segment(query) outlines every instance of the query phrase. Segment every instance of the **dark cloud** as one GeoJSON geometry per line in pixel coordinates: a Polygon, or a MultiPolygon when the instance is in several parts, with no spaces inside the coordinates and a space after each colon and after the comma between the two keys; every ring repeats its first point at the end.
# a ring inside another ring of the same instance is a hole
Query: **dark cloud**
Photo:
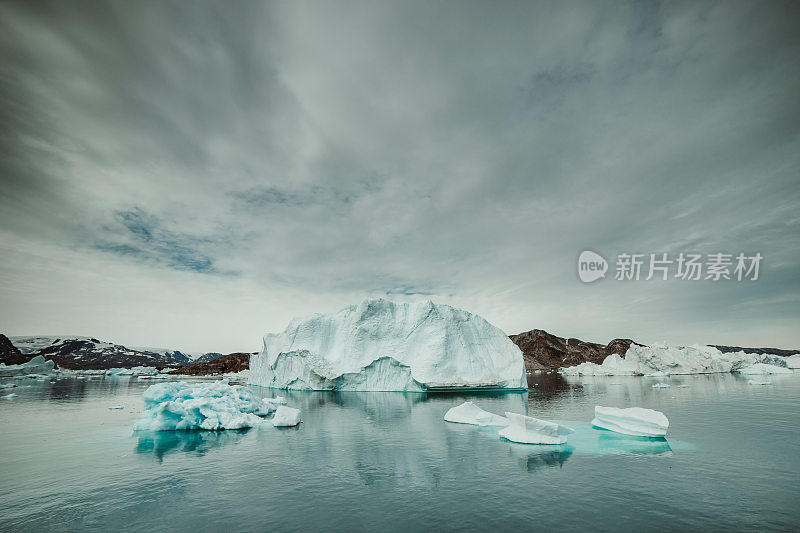
{"type": "MultiPolygon", "coordinates": [[[[437,297],[485,313],[511,332],[538,326],[603,341],[618,335],[734,343],[797,343],[791,324],[800,314],[800,88],[798,3],[525,2],[498,6],[482,3],[77,2],[3,2],[0,7],[0,229],[9,249],[64,250],[93,261],[111,261],[139,271],[130,289],[201,276],[211,285],[224,278],[245,292],[263,294],[292,289],[312,312],[315,301],[356,299],[366,294],[437,297]],[[587,288],[575,280],[574,259],[585,248],[610,256],[620,252],[759,251],[765,256],[764,277],[756,284],[601,283],[587,288]]],[[[0,292],[38,275],[7,263],[0,272],[0,292]]],[[[1,310],[18,328],[38,330],[36,314],[20,315],[13,301],[1,310]]]]}

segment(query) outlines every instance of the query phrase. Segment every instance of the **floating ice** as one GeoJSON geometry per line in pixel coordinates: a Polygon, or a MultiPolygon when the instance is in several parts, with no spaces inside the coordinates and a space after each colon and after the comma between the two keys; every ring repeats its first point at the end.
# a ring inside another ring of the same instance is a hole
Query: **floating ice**
{"type": "Polygon", "coordinates": [[[784,358],[785,362],[787,363],[787,367],[793,369],[800,369],[800,352],[799,354],[795,354],[784,358]]]}
{"type": "Polygon", "coordinates": [[[143,394],[146,409],[134,425],[134,430],[173,430],[196,429],[212,430],[227,429],[238,429],[256,426],[263,422],[262,416],[270,413],[274,408],[259,398],[250,390],[242,386],[232,386],[219,382],[201,383],[169,382],[151,385],[143,394]]]}
{"type": "Polygon", "coordinates": [[[17,395],[16,393],[12,393],[7,395],[2,396],[3,399],[12,399],[17,397],[17,395]]]}
{"type": "Polygon", "coordinates": [[[782,367],[770,364],[760,363],[756,363],[736,370],[737,373],[745,375],[759,375],[782,374],[793,374],[793,372],[790,368],[782,367]]]}
{"type": "Polygon", "coordinates": [[[42,374],[47,374],[54,370],[55,363],[51,360],[45,360],[44,356],[39,355],[34,357],[24,364],[16,365],[5,365],[4,363],[0,363],[0,377],[5,377],[42,374]]]}
{"type": "Polygon", "coordinates": [[[119,405],[115,406],[109,406],[108,409],[111,410],[120,410],[124,409],[124,406],[122,405],[119,405]]]}
{"type": "Polygon", "coordinates": [[[298,425],[301,420],[301,413],[299,409],[288,407],[282,405],[278,406],[272,421],[273,426],[278,427],[289,427],[298,425]]]}
{"type": "Polygon", "coordinates": [[[279,406],[281,405],[285,405],[287,403],[285,397],[281,396],[278,396],[274,398],[262,398],[263,401],[270,405],[275,409],[279,406]]]}
{"type": "Polygon", "coordinates": [[[105,375],[116,376],[140,376],[155,375],[159,373],[158,369],[155,367],[138,366],[130,368],[112,368],[105,371],[105,375]]]}
{"type": "Polygon", "coordinates": [[[733,372],[757,363],[764,363],[781,367],[788,367],[787,358],[765,354],[738,352],[723,353],[714,347],[695,345],[685,347],[669,346],[663,343],[647,346],[631,345],[623,358],[617,354],[608,355],[600,365],[588,361],[577,366],[560,368],[560,372],[565,375],[643,375],[655,377],[677,374],[689,374],[733,372]]]}
{"type": "Polygon", "coordinates": [[[567,435],[574,431],[572,428],[555,423],[511,412],[505,412],[509,422],[508,426],[500,430],[498,434],[503,438],[513,442],[528,444],[541,444],[550,445],[563,444],[567,442],[567,435]]]}
{"type": "Polygon", "coordinates": [[[485,411],[469,401],[467,401],[457,406],[450,408],[444,416],[444,420],[449,422],[482,426],[506,426],[510,423],[507,418],[485,411]]]}
{"type": "Polygon", "coordinates": [[[249,383],[273,388],[312,390],[411,391],[447,388],[494,388],[527,389],[525,368],[521,351],[503,332],[479,316],[445,305],[437,305],[429,301],[414,304],[396,303],[382,299],[368,299],[330,315],[318,314],[308,318],[293,320],[283,333],[265,335],[262,353],[251,357],[249,383]]]}
{"type": "Polygon", "coordinates": [[[748,380],[748,385],[772,385],[772,383],[771,381],[767,381],[761,380],[763,381],[748,380]]]}
{"type": "Polygon", "coordinates": [[[13,388],[17,386],[16,384],[12,383],[4,383],[0,384],[0,389],[11,388],[13,388]]]}
{"type": "Polygon", "coordinates": [[[652,388],[657,389],[665,389],[670,388],[670,385],[666,383],[662,383],[660,382],[652,385],[652,388]]]}
{"type": "Polygon", "coordinates": [[[659,437],[665,437],[669,424],[667,417],[659,411],[637,407],[627,408],[620,408],[595,406],[595,417],[592,421],[592,425],[604,429],[632,436],[659,437]]]}

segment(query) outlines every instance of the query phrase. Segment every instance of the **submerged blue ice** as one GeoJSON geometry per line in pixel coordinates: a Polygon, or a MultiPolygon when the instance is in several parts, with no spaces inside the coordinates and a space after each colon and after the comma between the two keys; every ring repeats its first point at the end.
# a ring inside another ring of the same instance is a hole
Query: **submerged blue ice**
{"type": "MultiPolygon", "coordinates": [[[[554,454],[558,456],[583,455],[668,455],[675,451],[690,450],[694,448],[692,444],[670,438],[630,436],[595,427],[590,422],[571,420],[550,420],[556,424],[574,429],[569,435],[566,444],[555,445],[539,444],[535,445],[511,442],[506,443],[511,447],[529,454],[541,455],[554,454]]],[[[497,428],[477,427],[478,431],[493,439],[497,438],[497,428]]]]}

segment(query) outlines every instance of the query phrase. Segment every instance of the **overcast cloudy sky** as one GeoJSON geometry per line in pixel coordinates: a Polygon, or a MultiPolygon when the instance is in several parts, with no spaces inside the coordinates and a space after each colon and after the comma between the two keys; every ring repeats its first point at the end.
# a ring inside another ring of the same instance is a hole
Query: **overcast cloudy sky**
{"type": "Polygon", "coordinates": [[[800,331],[800,5],[796,2],[297,2],[3,2],[0,13],[0,331],[10,335],[79,333],[127,344],[224,351],[258,349],[264,332],[282,330],[293,316],[332,311],[367,297],[429,298],[481,314],[510,334],[539,327],[560,335],[605,342],[620,335],[644,341],[799,347],[800,331]],[[587,248],[612,259],[620,252],[760,253],[764,256],[758,281],[615,281],[612,274],[590,285],[578,281],[576,256],[587,248]]]}

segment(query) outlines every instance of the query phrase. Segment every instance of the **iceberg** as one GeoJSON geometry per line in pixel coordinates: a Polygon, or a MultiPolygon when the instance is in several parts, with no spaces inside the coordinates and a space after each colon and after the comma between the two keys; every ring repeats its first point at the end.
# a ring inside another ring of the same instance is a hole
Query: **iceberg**
{"type": "Polygon", "coordinates": [[[788,368],[795,369],[800,369],[800,354],[795,354],[784,358],[788,368]]]}
{"type": "Polygon", "coordinates": [[[216,430],[239,429],[257,426],[263,422],[263,417],[275,409],[244,386],[232,386],[221,382],[201,383],[168,382],[151,385],[143,394],[146,408],[134,425],[134,430],[150,430],[154,431],[173,430],[216,430]]]}
{"type": "Polygon", "coordinates": [[[759,375],[782,374],[792,374],[794,373],[792,369],[775,365],[762,363],[756,363],[736,370],[737,373],[745,375],[759,375]]]}
{"type": "Polygon", "coordinates": [[[640,407],[620,408],[595,406],[595,418],[591,421],[593,426],[615,432],[627,435],[649,437],[665,437],[669,424],[667,417],[661,412],[640,407]]]}
{"type": "Polygon", "coordinates": [[[282,405],[277,407],[277,409],[273,418],[272,423],[274,427],[290,427],[298,425],[301,421],[301,414],[300,410],[282,405]]]}
{"type": "Polygon", "coordinates": [[[37,374],[48,374],[54,369],[55,363],[51,360],[46,360],[42,355],[37,355],[25,363],[17,365],[6,365],[0,362],[0,377],[8,377],[37,374]]]}
{"type": "Polygon", "coordinates": [[[687,346],[670,346],[664,343],[651,346],[643,346],[632,344],[623,358],[618,354],[612,354],[606,357],[601,364],[587,362],[571,367],[563,367],[558,371],[564,375],[578,376],[585,375],[605,376],[616,375],[641,375],[655,377],[663,377],[667,375],[688,374],[723,373],[733,372],[758,363],[762,363],[787,368],[787,358],[766,354],[745,353],[744,351],[724,353],[713,347],[697,345],[687,346]]]}
{"type": "Polygon", "coordinates": [[[506,416],[509,422],[507,427],[499,431],[499,436],[510,441],[519,443],[530,444],[559,445],[566,443],[568,434],[573,433],[573,429],[569,427],[552,422],[510,412],[505,412],[506,416]]]}
{"type": "Polygon", "coordinates": [[[262,352],[251,357],[248,383],[272,388],[308,390],[408,391],[492,388],[527,389],[527,381],[522,352],[504,333],[481,317],[447,305],[437,305],[430,301],[415,303],[397,303],[383,299],[369,299],[329,315],[318,314],[307,318],[293,320],[283,333],[265,335],[262,352]]]}
{"type": "Polygon", "coordinates": [[[105,371],[105,374],[111,376],[151,376],[160,373],[156,367],[137,366],[130,368],[112,368],[105,371]]]}
{"type": "Polygon", "coordinates": [[[470,401],[467,401],[457,406],[450,408],[444,416],[444,420],[449,422],[482,426],[506,426],[510,423],[507,418],[485,411],[470,401]]]}

